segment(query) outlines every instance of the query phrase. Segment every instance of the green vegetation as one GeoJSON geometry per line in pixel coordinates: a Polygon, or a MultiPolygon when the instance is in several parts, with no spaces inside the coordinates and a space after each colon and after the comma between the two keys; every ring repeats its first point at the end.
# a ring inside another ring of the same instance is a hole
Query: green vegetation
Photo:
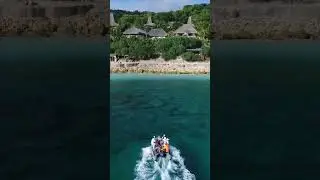
{"type": "Polygon", "coordinates": [[[195,5],[186,5],[182,10],[158,13],[133,11],[135,12],[119,10],[112,10],[115,20],[119,25],[111,29],[111,53],[121,56],[126,56],[130,59],[135,60],[144,60],[156,58],[161,56],[164,60],[169,60],[176,59],[179,55],[188,61],[199,61],[209,57],[210,53],[209,37],[210,37],[210,4],[197,4],[195,5]],[[123,36],[122,33],[127,29],[133,26],[147,31],[151,30],[145,26],[149,15],[151,15],[153,23],[155,24],[155,28],[161,28],[166,31],[169,35],[168,37],[161,39],[138,38],[136,37],[128,38],[123,36]],[[196,29],[197,29],[199,38],[181,37],[170,36],[176,29],[187,22],[189,16],[191,16],[196,29]],[[188,49],[199,49],[202,48],[200,54],[196,52],[188,52],[188,49]]]}
{"type": "Polygon", "coordinates": [[[119,56],[127,56],[131,59],[135,60],[150,59],[159,56],[156,52],[154,43],[151,39],[129,38],[125,38],[125,37],[112,42],[111,45],[111,53],[115,53],[119,56]]]}
{"type": "Polygon", "coordinates": [[[161,53],[162,57],[166,60],[175,59],[182,54],[188,49],[200,48],[202,46],[202,42],[198,39],[193,38],[177,37],[168,37],[170,38],[160,39],[156,41],[155,40],[156,46],[156,51],[161,53]]]}
{"type": "Polygon", "coordinates": [[[156,58],[160,56],[166,60],[170,60],[175,59],[183,54],[187,52],[187,49],[191,49],[202,48],[201,53],[202,57],[191,52],[188,52],[185,60],[189,61],[197,61],[209,57],[209,46],[203,43],[200,39],[183,37],[169,37],[161,39],[137,38],[130,38],[122,37],[115,40],[111,43],[111,53],[115,53],[119,56],[128,56],[129,59],[136,60],[144,60],[149,59],[156,58]],[[194,55],[189,59],[190,53],[194,55]]]}
{"type": "Polygon", "coordinates": [[[161,28],[168,32],[169,34],[175,30],[183,24],[187,22],[189,16],[192,16],[192,21],[199,34],[199,37],[203,39],[209,39],[210,35],[210,14],[211,10],[210,4],[196,4],[194,5],[187,5],[181,10],[166,12],[157,13],[151,12],[144,12],[134,11],[134,12],[119,10],[112,10],[115,20],[119,25],[118,27],[114,28],[111,34],[114,38],[119,38],[122,32],[129,28],[133,25],[138,28],[143,29],[148,31],[149,29],[143,26],[146,24],[149,15],[151,15],[153,23],[157,26],[154,28],[161,28]]]}
{"type": "Polygon", "coordinates": [[[200,55],[192,53],[193,52],[186,52],[182,54],[182,57],[184,60],[193,62],[196,61],[200,61],[201,59],[200,55]]]}

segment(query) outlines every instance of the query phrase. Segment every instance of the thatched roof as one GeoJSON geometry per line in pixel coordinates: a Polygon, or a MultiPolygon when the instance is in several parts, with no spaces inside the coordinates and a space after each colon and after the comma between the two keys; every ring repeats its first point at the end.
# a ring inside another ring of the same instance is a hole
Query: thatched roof
{"type": "Polygon", "coordinates": [[[149,26],[154,26],[155,25],[152,21],[151,16],[149,16],[146,24],[144,25],[149,26]]]}
{"type": "Polygon", "coordinates": [[[161,28],[157,29],[152,29],[148,32],[149,36],[154,37],[164,37],[168,34],[162,29],[161,28]]]}
{"type": "Polygon", "coordinates": [[[188,18],[187,24],[193,25],[194,26],[192,22],[192,17],[190,15],[188,18]]]}
{"type": "Polygon", "coordinates": [[[145,31],[135,27],[131,27],[133,28],[130,28],[124,31],[123,34],[126,35],[147,35],[147,31],[146,33],[145,31]]]}
{"type": "Polygon", "coordinates": [[[119,25],[115,22],[114,18],[113,13],[110,13],[110,26],[117,26],[119,25]]]}
{"type": "Polygon", "coordinates": [[[196,34],[198,33],[196,29],[195,29],[193,25],[189,24],[184,24],[175,31],[176,34],[185,34],[183,33],[192,34],[196,34]]]}
{"type": "Polygon", "coordinates": [[[193,24],[192,23],[191,15],[188,19],[188,20],[187,24],[184,24],[175,31],[176,34],[183,34],[185,33],[190,34],[197,34],[197,30],[195,29],[193,24]]]}

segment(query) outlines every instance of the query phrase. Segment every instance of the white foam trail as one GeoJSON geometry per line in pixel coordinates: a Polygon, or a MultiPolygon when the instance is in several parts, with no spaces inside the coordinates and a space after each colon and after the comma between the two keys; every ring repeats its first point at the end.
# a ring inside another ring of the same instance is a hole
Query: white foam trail
{"type": "Polygon", "coordinates": [[[135,169],[135,180],[190,180],[194,180],[196,179],[194,175],[185,167],[184,163],[184,159],[181,157],[180,152],[176,147],[170,146],[170,149],[172,153],[172,159],[169,161],[164,160],[166,159],[161,158],[158,163],[153,160],[152,149],[153,148],[149,147],[142,148],[141,159],[142,160],[137,161],[137,163],[135,169]]]}

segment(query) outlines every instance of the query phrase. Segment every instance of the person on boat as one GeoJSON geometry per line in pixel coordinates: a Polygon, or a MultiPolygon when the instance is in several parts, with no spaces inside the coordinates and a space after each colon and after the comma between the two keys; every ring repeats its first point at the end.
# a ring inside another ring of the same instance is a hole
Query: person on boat
{"type": "Polygon", "coordinates": [[[152,148],[154,149],[156,144],[155,145],[156,141],[155,137],[154,135],[151,141],[152,148]]]}
{"type": "Polygon", "coordinates": [[[172,154],[170,150],[169,142],[169,138],[165,137],[165,134],[163,138],[164,143],[163,148],[162,148],[165,153],[170,155],[170,159],[172,159],[172,154]]]}
{"type": "Polygon", "coordinates": [[[156,143],[157,146],[161,147],[162,141],[162,139],[158,136],[156,143]]]}
{"type": "Polygon", "coordinates": [[[157,137],[153,136],[152,141],[151,139],[152,149],[153,155],[154,155],[156,159],[157,159],[160,153],[160,149],[161,151],[160,147],[162,147],[158,144],[160,144],[159,140],[159,136],[157,137]]]}
{"type": "Polygon", "coordinates": [[[161,150],[165,153],[169,153],[169,144],[165,144],[163,145],[161,150]]]}
{"type": "Polygon", "coordinates": [[[161,156],[164,157],[168,154],[166,153],[169,153],[169,145],[167,144],[163,144],[161,147],[161,156]]]}
{"type": "Polygon", "coordinates": [[[154,139],[155,147],[158,143],[158,138],[154,136],[155,137],[154,139]]]}
{"type": "Polygon", "coordinates": [[[161,154],[161,151],[160,147],[155,147],[154,152],[155,160],[157,161],[161,154]]]}
{"type": "Polygon", "coordinates": [[[169,139],[165,137],[164,136],[163,142],[164,140],[164,144],[169,144],[169,139]]]}

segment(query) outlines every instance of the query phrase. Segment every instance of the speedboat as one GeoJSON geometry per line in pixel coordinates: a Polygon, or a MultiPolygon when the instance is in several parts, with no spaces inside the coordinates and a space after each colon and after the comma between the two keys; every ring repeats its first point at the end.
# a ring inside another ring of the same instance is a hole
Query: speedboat
{"type": "Polygon", "coordinates": [[[160,136],[156,137],[154,136],[151,141],[151,145],[152,151],[153,159],[158,162],[160,159],[169,160],[171,159],[171,154],[169,142],[169,139],[165,137],[165,135],[164,134],[161,138],[160,136]]]}

